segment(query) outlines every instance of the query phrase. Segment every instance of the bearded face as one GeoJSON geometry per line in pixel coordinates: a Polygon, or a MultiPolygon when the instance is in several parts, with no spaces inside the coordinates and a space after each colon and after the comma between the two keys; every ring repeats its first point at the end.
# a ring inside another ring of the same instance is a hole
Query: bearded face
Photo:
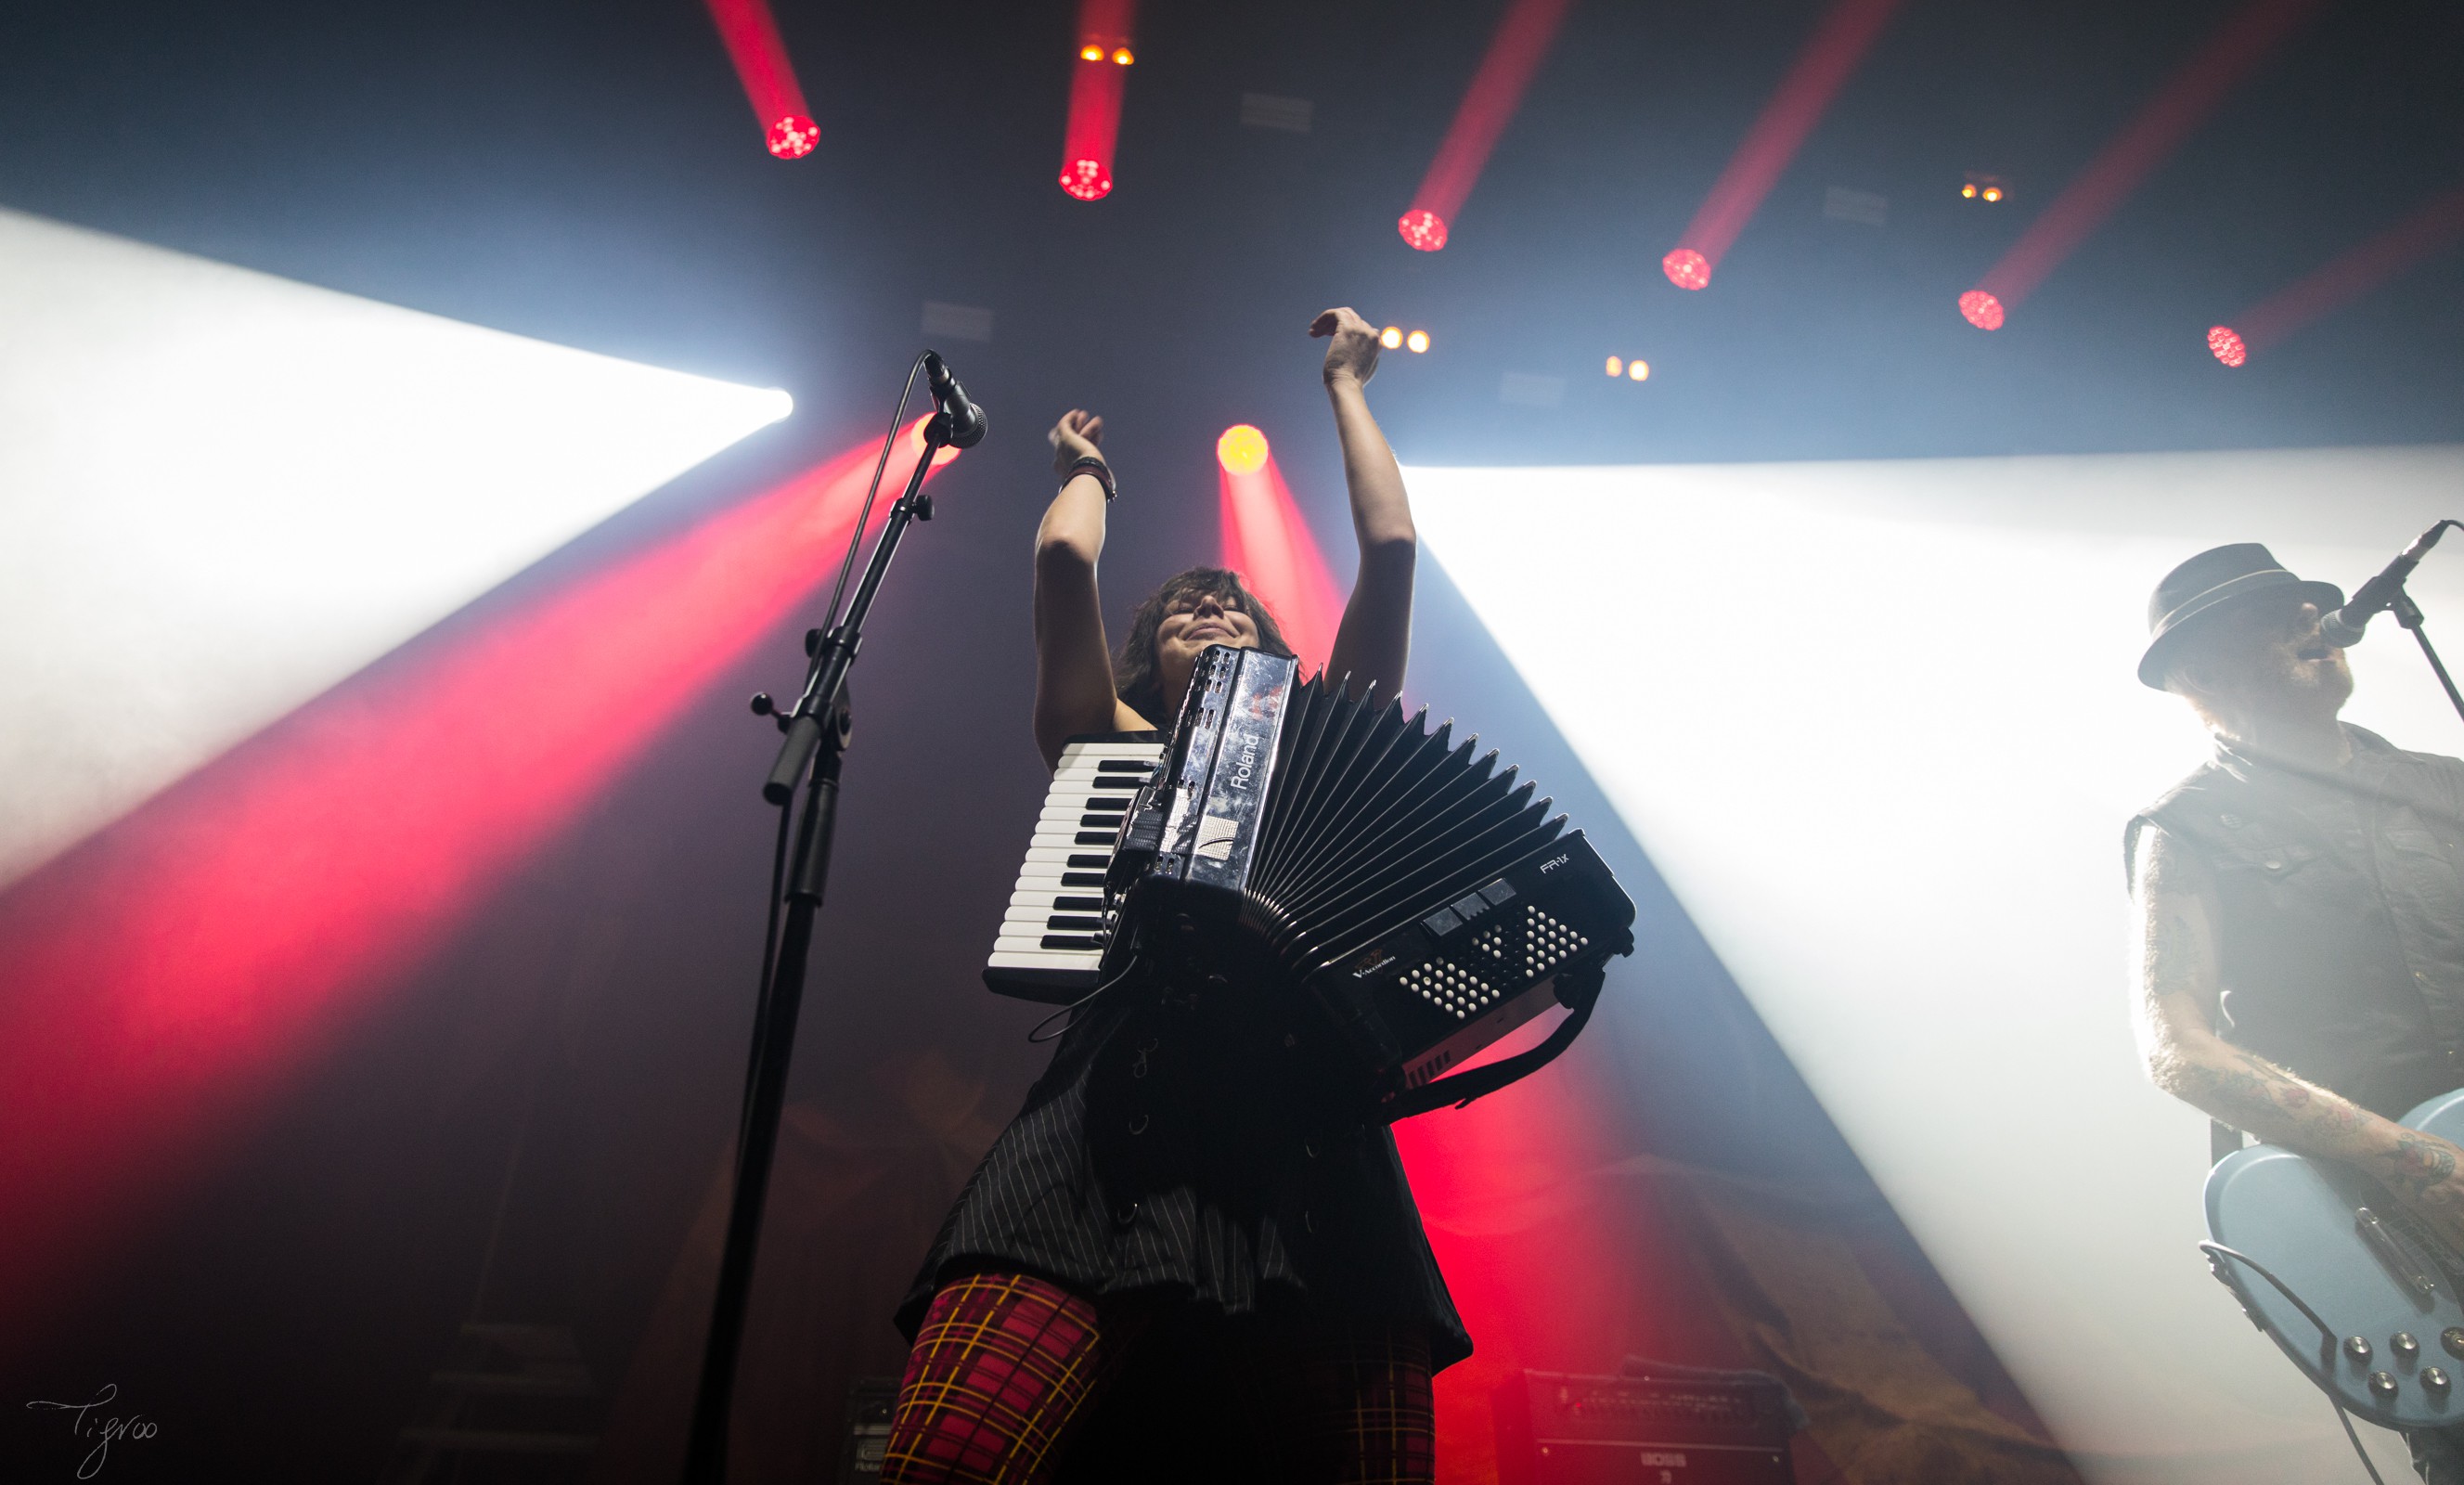
{"type": "Polygon", "coordinates": [[[2354,684],[2343,649],[2328,644],[2321,631],[2319,607],[2305,602],[2254,600],[2214,617],[2175,664],[2167,686],[2189,699],[2211,721],[2233,725],[2262,717],[2299,720],[2332,719],[2350,697],[2354,684]]]}

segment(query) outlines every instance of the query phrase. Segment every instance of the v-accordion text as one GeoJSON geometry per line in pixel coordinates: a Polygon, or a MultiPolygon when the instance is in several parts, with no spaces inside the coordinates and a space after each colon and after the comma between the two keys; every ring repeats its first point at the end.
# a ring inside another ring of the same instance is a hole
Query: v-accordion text
{"type": "Polygon", "coordinates": [[[1605,959],[1632,952],[1633,904],[1587,841],[1492,752],[1391,702],[1353,698],[1320,676],[1301,683],[1292,659],[1218,646],[1202,654],[1170,741],[1137,733],[1073,739],[1066,749],[984,978],[997,992],[1061,1004],[1127,975],[1169,939],[1177,960],[1192,943],[1228,983],[1313,1001],[1348,1038],[1376,1097],[1419,1088],[1558,1002],[1563,985],[1593,985],[1605,959]]]}

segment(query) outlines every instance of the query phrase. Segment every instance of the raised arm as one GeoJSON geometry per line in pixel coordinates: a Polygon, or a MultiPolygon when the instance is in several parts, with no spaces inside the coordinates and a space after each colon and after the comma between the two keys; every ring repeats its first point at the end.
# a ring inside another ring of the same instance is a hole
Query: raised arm
{"type": "Polygon", "coordinates": [[[1365,387],[1375,373],[1379,348],[1376,330],[1349,307],[1324,311],[1311,325],[1311,336],[1331,339],[1322,372],[1337,426],[1358,552],[1357,575],[1328,662],[1331,675],[1352,676],[1355,695],[1375,681],[1381,698],[1391,698],[1400,692],[1408,658],[1417,538],[1399,468],[1366,402],[1365,387]]]}
{"type": "Polygon", "coordinates": [[[1073,409],[1047,434],[1055,450],[1054,470],[1066,477],[1040,524],[1036,542],[1033,613],[1037,664],[1033,725],[1037,743],[1049,766],[1057,766],[1066,740],[1076,734],[1145,728],[1149,723],[1116,698],[1095,573],[1106,535],[1105,485],[1089,472],[1069,476],[1070,466],[1081,457],[1100,457],[1101,418],[1073,409]]]}
{"type": "Polygon", "coordinates": [[[2139,937],[2137,1002],[2139,1043],[2149,1076],[2158,1087],[2223,1121],[2285,1148],[2350,1163],[2376,1177],[2453,1242],[2464,1242],[2464,1151],[2434,1136],[2409,1130],[2223,1039],[2214,1030],[2221,987],[2217,896],[2211,875],[2196,856],[2152,824],[2142,827],[2135,845],[2133,877],[2139,937]]]}

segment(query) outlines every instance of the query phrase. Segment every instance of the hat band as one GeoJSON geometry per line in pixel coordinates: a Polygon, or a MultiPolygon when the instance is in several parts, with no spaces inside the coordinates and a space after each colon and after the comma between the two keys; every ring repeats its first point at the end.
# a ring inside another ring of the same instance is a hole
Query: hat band
{"type": "Polygon", "coordinates": [[[2160,634],[2178,621],[2236,592],[2256,586],[2277,586],[2259,583],[2263,579],[2285,578],[2299,583],[2299,576],[2279,566],[2242,574],[2203,591],[2178,605],[2160,619],[2154,629],[2160,634]]]}

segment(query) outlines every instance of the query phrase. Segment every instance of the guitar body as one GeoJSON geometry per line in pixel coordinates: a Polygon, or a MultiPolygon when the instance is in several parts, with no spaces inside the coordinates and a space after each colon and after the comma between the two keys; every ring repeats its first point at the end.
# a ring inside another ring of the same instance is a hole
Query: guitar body
{"type": "MultiPolygon", "coordinates": [[[[2235,1152],[2214,1165],[2204,1187],[2207,1223],[2211,1239],[2264,1265],[2336,1332],[2328,1338],[2264,1277],[2229,1259],[2211,1258],[2218,1277],[2233,1290],[2247,1314],[2304,1373],[2359,1417],[2391,1428],[2433,1428],[2464,1421],[2464,1304],[2457,1296],[2464,1264],[2435,1241],[2376,1182],[2356,1170],[2259,1143],[2235,1152]]],[[[2424,1102],[2401,1123],[2464,1144],[2464,1089],[2424,1102]]]]}

